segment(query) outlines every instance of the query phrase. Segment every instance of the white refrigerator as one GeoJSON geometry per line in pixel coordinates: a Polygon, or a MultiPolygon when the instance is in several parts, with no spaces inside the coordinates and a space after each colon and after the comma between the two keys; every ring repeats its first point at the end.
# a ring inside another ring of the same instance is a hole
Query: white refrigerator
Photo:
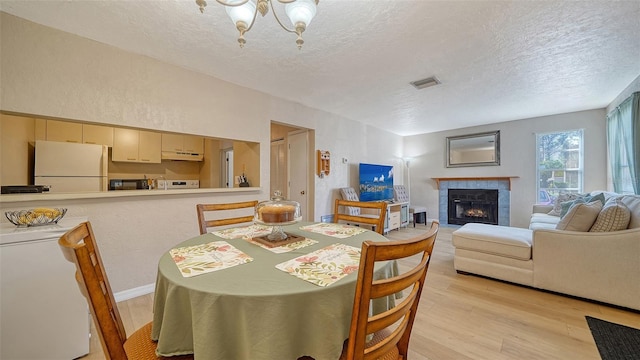
{"type": "Polygon", "coordinates": [[[49,192],[90,192],[107,191],[108,187],[107,175],[108,171],[108,149],[106,145],[85,144],[37,140],[35,146],[34,184],[49,186],[49,192]]]}

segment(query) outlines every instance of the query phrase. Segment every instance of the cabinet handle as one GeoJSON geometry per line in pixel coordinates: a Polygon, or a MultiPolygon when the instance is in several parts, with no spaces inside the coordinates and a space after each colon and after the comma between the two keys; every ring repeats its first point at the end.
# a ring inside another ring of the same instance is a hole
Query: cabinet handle
{"type": "Polygon", "coordinates": [[[87,141],[84,142],[87,144],[95,144],[95,142],[87,141]]]}
{"type": "Polygon", "coordinates": [[[78,141],[72,140],[66,140],[66,142],[74,143],[78,143],[78,141]]]}
{"type": "Polygon", "coordinates": [[[127,158],[127,160],[136,160],[136,158],[127,158]]]}
{"type": "Polygon", "coordinates": [[[141,161],[152,161],[149,159],[141,159],[141,161]]]}

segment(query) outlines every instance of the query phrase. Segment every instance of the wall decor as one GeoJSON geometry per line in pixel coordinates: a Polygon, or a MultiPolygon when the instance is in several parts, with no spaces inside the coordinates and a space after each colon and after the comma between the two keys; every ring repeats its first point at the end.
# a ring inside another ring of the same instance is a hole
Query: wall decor
{"type": "Polygon", "coordinates": [[[446,167],[452,167],[477,166],[495,166],[500,165],[500,131],[487,132],[457,136],[446,137],[446,167]]]}

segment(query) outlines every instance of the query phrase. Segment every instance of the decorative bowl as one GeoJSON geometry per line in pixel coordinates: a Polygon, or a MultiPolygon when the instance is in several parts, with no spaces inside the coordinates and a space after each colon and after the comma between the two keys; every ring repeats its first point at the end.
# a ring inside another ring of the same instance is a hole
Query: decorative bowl
{"type": "Polygon", "coordinates": [[[9,221],[15,225],[22,227],[35,226],[49,225],[57,223],[61,219],[62,219],[68,210],[65,208],[35,208],[35,209],[12,211],[5,212],[5,215],[9,221]]]}

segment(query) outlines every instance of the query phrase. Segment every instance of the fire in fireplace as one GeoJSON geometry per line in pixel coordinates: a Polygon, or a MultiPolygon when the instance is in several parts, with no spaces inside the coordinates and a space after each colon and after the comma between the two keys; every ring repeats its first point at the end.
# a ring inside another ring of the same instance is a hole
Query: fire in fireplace
{"type": "Polygon", "coordinates": [[[467,223],[473,223],[498,224],[498,190],[482,189],[448,189],[448,224],[463,225],[467,223]]]}

